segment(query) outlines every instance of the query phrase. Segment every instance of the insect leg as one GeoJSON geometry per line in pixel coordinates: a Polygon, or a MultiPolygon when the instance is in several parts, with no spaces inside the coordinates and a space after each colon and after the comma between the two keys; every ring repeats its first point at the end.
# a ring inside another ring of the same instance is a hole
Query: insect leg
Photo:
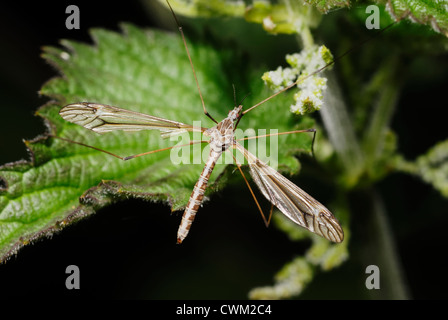
{"type": "Polygon", "coordinates": [[[248,140],[262,138],[272,136],[277,136],[282,135],[299,133],[308,132],[312,132],[313,134],[312,142],[311,147],[311,152],[314,157],[314,145],[316,133],[316,129],[312,128],[313,129],[298,130],[285,132],[269,134],[242,138],[236,140],[239,141],[248,140]]]}
{"type": "Polygon", "coordinates": [[[210,118],[213,122],[218,123],[208,112],[205,106],[205,104],[200,88],[199,84],[194,67],[188,48],[187,44],[182,27],[179,22],[168,0],[166,0],[167,3],[171,11],[177,25],[182,38],[183,43],[186,50],[187,54],[193,73],[197,87],[202,104],[203,110],[205,115],[210,118]]]}
{"type": "Polygon", "coordinates": [[[228,150],[226,151],[229,151],[233,158],[237,166],[237,167],[241,174],[258,208],[265,224],[267,228],[269,225],[273,209],[273,205],[272,204],[269,217],[267,220],[260,205],[250,185],[241,168],[241,164],[240,164],[232,153],[228,150]]]}
{"type": "Polygon", "coordinates": [[[110,155],[121,160],[125,161],[139,157],[162,151],[164,151],[179,147],[183,147],[199,143],[207,143],[209,142],[205,140],[191,141],[190,143],[181,145],[177,145],[170,147],[154,150],[147,152],[139,154],[123,157],[108,151],[92,146],[79,142],[64,138],[55,136],[53,135],[48,135],[53,138],[54,138],[79,145],[99,151],[110,155]]]}

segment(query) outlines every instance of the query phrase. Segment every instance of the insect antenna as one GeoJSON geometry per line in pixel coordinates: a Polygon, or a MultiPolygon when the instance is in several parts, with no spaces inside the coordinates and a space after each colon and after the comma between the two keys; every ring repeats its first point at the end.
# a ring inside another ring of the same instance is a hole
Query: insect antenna
{"type": "MultiPolygon", "coordinates": [[[[241,119],[244,114],[243,111],[239,116],[239,117],[236,123],[235,128],[236,129],[241,119]]],[[[246,94],[241,101],[239,105],[243,105],[242,104],[246,98],[250,95],[250,92],[246,94]]],[[[235,105],[236,107],[236,104],[235,105]]]]}
{"type": "Polygon", "coordinates": [[[234,105],[235,109],[237,107],[236,98],[236,91],[235,86],[232,82],[233,93],[234,99],[234,105]]]}
{"type": "Polygon", "coordinates": [[[240,103],[241,106],[244,101],[251,93],[250,92],[246,94],[243,98],[240,103]]]}

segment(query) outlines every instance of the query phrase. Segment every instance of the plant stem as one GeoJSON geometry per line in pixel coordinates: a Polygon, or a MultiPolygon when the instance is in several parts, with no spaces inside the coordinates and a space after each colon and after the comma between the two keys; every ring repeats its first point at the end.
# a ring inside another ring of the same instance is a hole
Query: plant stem
{"type": "Polygon", "coordinates": [[[399,91],[399,85],[397,77],[397,62],[395,58],[391,58],[384,64],[378,72],[382,85],[378,88],[379,94],[379,99],[374,110],[368,129],[367,128],[363,142],[363,149],[366,156],[366,170],[374,167],[373,165],[378,158],[382,153],[384,146],[384,142],[386,135],[392,116],[394,113],[399,91]]]}
{"type": "Polygon", "coordinates": [[[320,113],[329,138],[343,166],[347,179],[348,185],[355,185],[363,169],[364,158],[359,144],[356,138],[354,130],[346,107],[344,103],[339,89],[332,73],[327,73],[328,83],[328,91],[325,95],[324,101],[324,105],[320,113]]]}
{"type": "Polygon", "coordinates": [[[379,292],[381,299],[399,299],[401,300],[410,298],[403,270],[387,216],[383,201],[380,195],[374,189],[370,193],[372,205],[372,223],[370,231],[373,236],[369,248],[369,260],[373,258],[375,262],[380,269],[381,275],[381,288],[379,292]]]}

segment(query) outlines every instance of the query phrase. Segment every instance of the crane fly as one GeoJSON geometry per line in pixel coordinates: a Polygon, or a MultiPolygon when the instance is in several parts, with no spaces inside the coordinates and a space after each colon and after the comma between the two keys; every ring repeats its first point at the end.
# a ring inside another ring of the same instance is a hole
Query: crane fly
{"type": "MultiPolygon", "coordinates": [[[[127,131],[150,130],[159,130],[164,138],[187,131],[200,131],[204,136],[209,137],[209,141],[192,141],[191,144],[206,142],[210,143],[210,152],[203,170],[194,188],[183,215],[178,231],[177,242],[181,243],[186,237],[198,210],[202,202],[209,178],[217,161],[222,154],[232,148],[241,152],[248,161],[251,175],[254,181],[264,196],[285,215],[295,223],[333,242],[341,242],[343,238],[343,232],[337,220],[329,210],[301,189],[247,150],[237,141],[234,135],[236,124],[242,116],[242,104],[229,111],[229,116],[210,129],[196,127],[178,122],[102,104],[82,102],[68,105],[62,108],[59,112],[63,119],[79,125],[98,133],[104,133],[118,130],[127,131]]],[[[126,157],[115,156],[123,160],[129,160],[139,156],[148,155],[144,153],[132,156],[126,157]]],[[[287,133],[308,132],[314,132],[313,128],[306,130],[299,130],[287,133]]],[[[148,152],[150,153],[170,149],[166,148],[148,152]]],[[[241,164],[237,163],[238,167],[241,171],[241,164]]],[[[269,220],[264,219],[267,225],[269,220]]]]}
{"type": "MultiPolygon", "coordinates": [[[[197,127],[179,122],[103,104],[83,102],[66,105],[59,112],[62,118],[100,134],[118,130],[125,131],[154,130],[160,131],[161,137],[166,138],[184,132],[200,132],[209,140],[191,141],[189,145],[200,143],[209,143],[210,149],[207,161],[194,187],[182,217],[177,236],[177,243],[182,243],[187,236],[199,208],[202,204],[208,181],[216,163],[223,153],[235,149],[242,153],[248,163],[251,177],[263,195],[272,204],[268,220],[264,215],[258,202],[242,170],[241,165],[232,153],[233,158],[253,197],[266,225],[270,222],[273,206],[277,207],[283,214],[295,223],[308,230],[333,242],[339,243],[343,241],[344,235],[343,230],[334,215],[324,206],[292,182],[244,148],[235,137],[235,131],[241,118],[248,112],[297,84],[299,80],[255,105],[243,111],[243,105],[235,106],[222,121],[218,122],[207,112],[183,31],[168,1],[167,2],[179,28],[191,66],[203,107],[204,114],[217,124],[210,128],[197,127]]],[[[122,157],[100,149],[77,142],[71,141],[109,154],[122,160],[127,160],[157,152],[171,149],[177,146],[161,149],[126,157],[122,157]]],[[[278,135],[305,132],[311,132],[316,133],[314,129],[278,133],[278,135]]],[[[328,65],[314,73],[319,72],[328,65]]]]}

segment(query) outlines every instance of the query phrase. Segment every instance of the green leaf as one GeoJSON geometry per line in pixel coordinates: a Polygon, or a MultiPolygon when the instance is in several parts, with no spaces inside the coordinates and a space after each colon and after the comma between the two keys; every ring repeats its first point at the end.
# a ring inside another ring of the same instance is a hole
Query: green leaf
{"type": "Polygon", "coordinates": [[[333,244],[318,236],[310,233],[301,228],[297,228],[291,221],[281,214],[274,214],[273,219],[276,226],[281,230],[293,241],[299,241],[307,238],[311,238],[312,244],[308,249],[303,256],[297,257],[283,266],[281,270],[275,275],[275,285],[253,288],[248,295],[252,299],[283,299],[292,298],[302,293],[302,292],[313,279],[318,268],[323,271],[327,271],[336,268],[346,261],[349,257],[348,248],[350,241],[350,230],[347,223],[349,212],[345,205],[340,204],[336,204],[338,216],[344,220],[341,220],[344,231],[344,241],[339,244],[333,244]]]}
{"type": "MultiPolygon", "coordinates": [[[[448,2],[445,0],[439,1],[417,0],[389,0],[387,6],[391,15],[398,19],[405,17],[409,19],[410,21],[432,27],[434,31],[441,33],[448,37],[448,2]]],[[[384,2],[383,0],[379,1],[377,2],[384,2]]]]}
{"type": "Polygon", "coordinates": [[[326,13],[335,8],[348,7],[350,6],[350,1],[348,0],[304,0],[304,2],[313,6],[321,12],[326,13]]]}
{"type": "MultiPolygon", "coordinates": [[[[260,0],[256,0],[249,3],[239,0],[196,0],[192,1],[184,0],[172,0],[170,3],[175,12],[182,15],[193,17],[203,17],[207,18],[220,16],[233,17],[240,17],[249,22],[261,24],[267,32],[275,34],[279,33],[284,34],[289,34],[307,32],[309,27],[316,27],[320,21],[320,13],[311,6],[307,5],[302,1],[292,1],[284,2],[260,0]]],[[[166,0],[159,0],[160,3],[168,7],[166,0]]]]}
{"type": "MultiPolygon", "coordinates": [[[[177,141],[162,140],[157,132],[116,132],[100,135],[63,120],[57,113],[64,104],[86,101],[112,105],[190,124],[195,120],[203,120],[202,127],[214,125],[202,112],[201,104],[185,49],[178,35],[152,30],[143,30],[128,24],[122,25],[124,34],[99,29],[91,30],[94,46],[66,40],[62,41],[63,48],[46,47],[42,56],[60,71],[62,77],[52,79],[43,86],[40,93],[54,99],[36,112],[45,119],[50,134],[97,147],[122,156],[126,156],[176,145],[177,141]]],[[[175,211],[185,206],[203,167],[203,161],[195,164],[176,164],[171,161],[171,151],[160,152],[126,161],[122,161],[102,152],[54,138],[47,134],[26,143],[31,155],[31,160],[8,164],[0,167],[0,261],[5,260],[23,246],[37,239],[47,236],[109,204],[132,197],[165,202],[175,211]]],[[[234,105],[232,83],[236,86],[238,101],[247,91],[252,94],[244,101],[247,107],[270,95],[260,78],[264,71],[242,63],[238,53],[215,49],[200,43],[189,43],[189,48],[208,110],[216,119],[221,120],[234,105]]],[[[299,123],[291,118],[287,102],[291,95],[284,95],[251,112],[241,120],[239,128],[276,129],[280,132],[312,126],[314,122],[304,116],[299,123]]],[[[304,134],[279,136],[278,162],[279,168],[290,173],[297,172],[299,165],[294,155],[301,151],[310,151],[311,135],[304,134]]],[[[206,197],[219,190],[232,170],[225,170],[226,165],[218,164],[213,172],[206,197]]],[[[188,159],[196,159],[201,149],[196,150],[193,158],[193,152],[188,159]]]]}
{"type": "MultiPolygon", "coordinates": [[[[390,16],[397,20],[405,18],[414,23],[430,26],[435,31],[448,37],[448,2],[444,0],[435,1],[429,0],[372,0],[367,2],[385,5],[390,16]]],[[[307,3],[313,6],[322,13],[327,13],[331,10],[344,7],[354,7],[358,5],[358,1],[342,0],[303,0],[307,3]]]]}
{"type": "MultiPolygon", "coordinates": [[[[359,5],[358,1],[342,0],[295,0],[291,1],[255,0],[249,4],[239,0],[196,0],[192,1],[180,0],[171,0],[171,4],[179,14],[195,17],[209,17],[220,16],[243,17],[248,21],[262,24],[266,31],[274,33],[291,33],[302,32],[303,26],[314,27],[319,23],[319,12],[326,14],[335,9],[355,7],[359,5]]],[[[427,0],[372,0],[367,2],[386,6],[389,14],[396,20],[405,18],[412,22],[428,26],[437,32],[448,36],[448,2],[444,0],[435,1],[427,0]]],[[[159,0],[162,4],[167,5],[165,0],[159,0]]]]}
{"type": "Polygon", "coordinates": [[[275,276],[275,284],[272,286],[268,286],[255,288],[250,291],[249,296],[252,299],[263,300],[284,299],[299,295],[313,278],[314,276],[314,269],[312,265],[302,257],[298,257],[284,266],[282,268],[275,276]]]}
{"type": "MultiPolygon", "coordinates": [[[[173,9],[174,8],[175,12],[183,15],[195,17],[199,16],[203,17],[224,16],[243,16],[246,6],[245,1],[237,0],[196,0],[192,1],[178,0],[173,0],[169,2],[173,9]]],[[[160,3],[167,7],[168,7],[166,0],[159,0],[160,3]]]]}
{"type": "Polygon", "coordinates": [[[420,177],[421,179],[430,184],[444,196],[448,198],[448,140],[446,140],[438,143],[425,154],[420,156],[414,161],[408,161],[398,155],[395,160],[395,168],[400,171],[412,174],[420,177]]]}

